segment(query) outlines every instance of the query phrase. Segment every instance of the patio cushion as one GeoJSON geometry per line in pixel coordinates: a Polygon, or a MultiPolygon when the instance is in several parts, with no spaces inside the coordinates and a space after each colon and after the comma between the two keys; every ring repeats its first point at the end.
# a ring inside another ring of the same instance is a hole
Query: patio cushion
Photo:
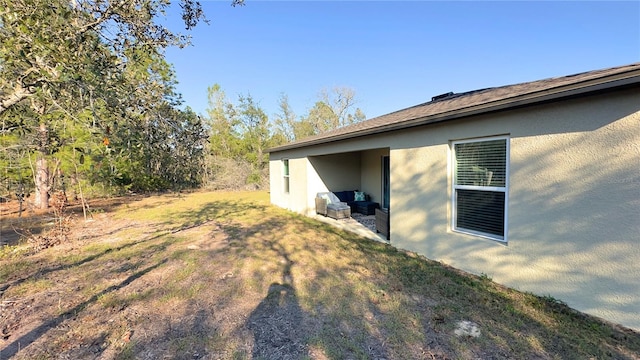
{"type": "Polygon", "coordinates": [[[344,202],[349,203],[354,201],[354,191],[341,191],[339,192],[335,192],[335,195],[339,198],[341,202],[344,202]]]}
{"type": "Polygon", "coordinates": [[[327,200],[327,204],[340,203],[341,203],[341,201],[334,193],[330,192],[319,192],[317,195],[317,197],[327,200]]]}
{"type": "Polygon", "coordinates": [[[332,203],[327,205],[327,209],[338,210],[343,210],[350,209],[349,205],[346,205],[348,204],[341,202],[337,202],[339,203],[332,203]]]}
{"type": "Polygon", "coordinates": [[[365,201],[365,196],[364,192],[355,191],[354,194],[354,201],[365,201]]]}

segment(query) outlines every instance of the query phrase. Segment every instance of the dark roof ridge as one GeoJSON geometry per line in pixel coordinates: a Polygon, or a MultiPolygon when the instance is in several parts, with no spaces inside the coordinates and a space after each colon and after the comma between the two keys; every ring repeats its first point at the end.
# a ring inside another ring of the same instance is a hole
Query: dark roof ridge
{"type": "MultiPolygon", "coordinates": [[[[338,128],[329,130],[319,134],[308,137],[298,141],[304,141],[308,139],[312,139],[318,137],[324,137],[334,132],[341,132],[343,131],[367,122],[385,117],[412,109],[421,107],[432,104],[436,102],[440,102],[480,92],[488,90],[495,89],[496,88],[485,88],[481,89],[473,90],[461,93],[455,93],[448,97],[440,99],[433,100],[398,110],[369,119],[363,121],[359,123],[351,124],[338,128]]],[[[297,143],[297,141],[293,143],[297,143]]]]}
{"type": "Polygon", "coordinates": [[[358,123],[335,129],[268,150],[270,152],[309,146],[361,136],[371,135],[377,133],[430,123],[450,120],[464,116],[468,116],[490,111],[501,110],[548,100],[629,84],[640,84],[640,62],[610,68],[583,72],[575,74],[555,77],[539,80],[474,90],[464,92],[405,108],[358,123]]]}

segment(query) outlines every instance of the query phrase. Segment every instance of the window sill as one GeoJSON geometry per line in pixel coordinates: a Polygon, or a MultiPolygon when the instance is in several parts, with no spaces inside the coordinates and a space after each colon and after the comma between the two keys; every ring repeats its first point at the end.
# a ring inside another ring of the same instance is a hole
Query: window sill
{"type": "Polygon", "coordinates": [[[499,243],[503,245],[508,245],[508,242],[506,238],[501,237],[497,237],[497,236],[484,233],[476,232],[471,230],[461,229],[457,229],[453,228],[455,229],[451,229],[452,232],[465,235],[472,236],[475,238],[479,238],[478,237],[483,239],[488,240],[499,243]]]}

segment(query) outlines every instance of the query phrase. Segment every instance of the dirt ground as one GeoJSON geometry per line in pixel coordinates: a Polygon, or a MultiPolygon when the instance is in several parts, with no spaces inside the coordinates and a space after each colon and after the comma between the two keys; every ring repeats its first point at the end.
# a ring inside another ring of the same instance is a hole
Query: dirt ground
{"type": "MultiPolygon", "coordinates": [[[[147,307],[118,300],[111,294],[126,291],[126,296],[143,299],[156,291],[155,287],[183,270],[185,262],[180,259],[153,260],[153,249],[172,246],[154,244],[148,250],[136,251],[136,255],[143,254],[134,264],[114,260],[100,261],[100,257],[110,253],[111,249],[70,264],[52,264],[50,251],[28,255],[39,268],[11,275],[8,282],[0,285],[0,295],[7,289],[26,285],[38,289],[40,279],[46,278],[46,289],[18,297],[0,297],[0,360],[42,358],[73,359],[226,359],[237,358],[297,359],[310,352],[300,340],[304,334],[299,328],[302,319],[292,287],[287,284],[274,283],[267,293],[228,304],[228,295],[237,291],[238,270],[227,262],[214,261],[198,269],[203,277],[215,274],[216,289],[205,289],[206,296],[194,296],[185,301],[178,295],[162,302],[162,307],[147,307]],[[87,266],[87,273],[94,274],[99,283],[103,274],[120,273],[119,279],[112,279],[114,284],[101,291],[97,287],[86,289],[86,279],[77,278],[77,268],[87,266]],[[220,341],[227,342],[229,337],[242,340],[237,343],[216,346],[227,350],[213,354],[206,351],[220,341]],[[73,267],[75,271],[64,271],[73,267]]],[[[89,204],[91,211],[89,221],[84,221],[81,203],[70,203],[66,215],[71,218],[69,241],[55,246],[55,254],[73,254],[86,245],[113,242],[118,252],[156,238],[153,234],[153,225],[125,219],[114,219],[107,209],[141,200],[143,195],[117,198],[92,200],[89,204]],[[121,229],[145,229],[145,238],[132,245],[122,245],[121,229]]],[[[29,209],[20,215],[16,201],[2,204],[2,244],[16,245],[25,233],[40,234],[53,226],[53,212],[29,209]]],[[[200,251],[219,251],[230,246],[227,236],[217,223],[206,224],[174,232],[191,239],[185,248],[200,251]]],[[[184,284],[201,285],[212,281],[193,274],[196,278],[184,279],[184,284]]]]}
{"type": "MultiPolygon", "coordinates": [[[[308,220],[289,216],[282,211],[270,217],[266,205],[238,202],[232,196],[172,215],[169,222],[167,213],[176,208],[181,195],[149,201],[143,195],[91,201],[91,219],[84,221],[80,204],[72,202],[68,212],[72,217],[68,241],[19,261],[7,261],[13,268],[0,270],[5,279],[0,284],[0,359],[325,359],[348,358],[387,359],[504,359],[519,358],[540,359],[575,358],[572,341],[564,341],[563,330],[542,327],[542,317],[526,322],[502,322],[502,317],[516,316],[493,304],[501,299],[481,302],[474,297],[451,304],[435,290],[415,292],[401,282],[389,282],[386,278],[398,276],[397,272],[385,270],[396,251],[380,252],[382,244],[368,247],[357,240],[343,240],[344,234],[308,226],[308,220]],[[482,337],[476,337],[475,323],[463,322],[470,329],[459,336],[452,322],[454,305],[462,307],[467,300],[490,315],[489,320],[479,316],[477,322],[485,325],[482,337]],[[164,209],[154,220],[137,220],[130,214],[115,216],[108,210],[122,205],[126,208],[164,209]],[[299,241],[319,235],[331,237],[331,241],[299,241]],[[381,257],[379,262],[355,257],[364,254],[381,257]],[[341,264],[340,271],[327,271],[334,263],[341,264]],[[524,333],[541,334],[527,338],[524,333]],[[534,342],[539,338],[548,343],[534,342]]],[[[3,243],[18,242],[17,228],[44,229],[52,223],[52,213],[31,210],[19,218],[16,203],[0,204],[3,243]]],[[[597,349],[607,346],[610,359],[637,359],[637,333],[613,328],[607,338],[595,341],[597,349]]],[[[445,278],[445,292],[472,293],[454,290],[469,280],[454,282],[445,278]]],[[[404,266],[410,276],[426,265],[422,262],[404,266]]]]}
{"type": "MultiPolygon", "coordinates": [[[[175,271],[175,267],[160,273],[148,274],[162,264],[153,265],[136,272],[133,265],[122,264],[117,261],[96,262],[100,255],[110,252],[106,249],[103,253],[68,264],[57,264],[42,252],[29,256],[39,268],[11,275],[8,282],[0,285],[0,296],[6,289],[28,284],[33,288],[37,288],[39,279],[46,278],[47,289],[19,297],[2,297],[0,304],[0,359],[14,358],[19,359],[44,358],[75,359],[118,359],[134,358],[127,355],[127,348],[134,334],[133,323],[145,318],[163,321],[149,321],[144,329],[139,327],[135,329],[136,340],[143,336],[156,339],[157,352],[151,352],[142,358],[149,359],[160,359],[166,350],[166,345],[178,332],[182,334],[189,332],[195,336],[204,334],[204,324],[199,323],[197,308],[186,318],[177,316],[179,306],[168,306],[160,310],[123,306],[96,306],[111,293],[128,286],[127,290],[140,293],[147,291],[162,281],[163,273],[175,271]],[[87,272],[102,274],[111,273],[116,266],[116,272],[127,276],[118,283],[96,293],[95,289],[86,289],[84,280],[75,278],[77,271],[72,275],[64,269],[81,267],[85,264],[91,264],[87,272]],[[181,327],[180,323],[193,324],[193,329],[177,328],[163,335],[167,328],[181,327]],[[30,351],[21,350],[28,345],[30,351]]],[[[108,212],[109,208],[141,200],[143,195],[93,200],[89,203],[89,218],[85,222],[80,202],[71,202],[65,214],[70,220],[69,241],[55,246],[56,256],[76,253],[78,249],[91,243],[110,242],[109,237],[123,229],[143,227],[134,221],[112,218],[108,212]]],[[[24,234],[42,234],[54,225],[54,212],[29,208],[20,215],[17,201],[0,204],[2,245],[14,245],[23,241],[24,234]]],[[[182,358],[201,358],[195,350],[191,355],[182,358]]],[[[148,344],[151,350],[155,344],[148,344]]],[[[120,240],[115,238],[114,245],[120,240]]]]}
{"type": "MultiPolygon", "coordinates": [[[[39,235],[54,224],[55,216],[52,209],[40,210],[42,209],[36,209],[30,201],[24,201],[20,212],[20,205],[17,200],[13,199],[9,201],[0,203],[0,246],[7,245],[15,245],[28,233],[34,235],[39,235]]],[[[140,200],[144,196],[135,196],[104,198],[89,200],[86,205],[87,218],[91,219],[97,215],[109,209],[124,203],[140,200]]],[[[65,210],[65,215],[68,216],[73,220],[84,219],[83,207],[79,199],[69,199],[68,204],[65,210]]]]}
{"type": "MultiPolygon", "coordinates": [[[[59,284],[64,286],[51,286],[51,290],[20,298],[3,298],[0,304],[0,359],[4,360],[7,353],[12,356],[18,354],[17,358],[30,358],[30,355],[19,351],[22,343],[12,344],[11,339],[20,338],[23,343],[29,344],[63,323],[69,315],[83,307],[82,296],[69,293],[81,288],[69,288],[67,276],[62,270],[62,266],[55,268],[47,268],[49,259],[44,258],[35,263],[44,267],[40,269],[32,269],[32,276],[21,277],[17,273],[8,283],[0,284],[0,296],[8,288],[31,282],[46,274],[48,285],[59,284]],[[62,309],[62,300],[66,305],[77,303],[76,307],[60,316],[51,312],[56,298],[59,303],[57,309],[62,309]],[[34,329],[30,324],[42,324],[34,329]]],[[[110,219],[104,212],[113,207],[138,200],[143,196],[104,198],[92,200],[86,204],[87,222],[80,201],[69,201],[64,214],[69,221],[68,241],[55,247],[60,254],[73,252],[91,241],[131,225],[128,221],[110,219]]],[[[55,215],[52,209],[44,210],[37,209],[25,202],[21,212],[19,202],[15,200],[0,204],[0,247],[7,245],[12,246],[25,243],[27,239],[45,234],[55,225],[55,215]]],[[[37,258],[40,254],[30,255],[37,258]]]]}

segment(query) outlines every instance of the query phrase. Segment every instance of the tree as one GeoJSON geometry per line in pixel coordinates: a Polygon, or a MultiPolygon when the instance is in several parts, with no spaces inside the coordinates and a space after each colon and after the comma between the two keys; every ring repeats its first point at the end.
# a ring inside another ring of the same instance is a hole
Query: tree
{"type": "Polygon", "coordinates": [[[229,101],[219,84],[215,84],[208,88],[209,106],[207,110],[207,122],[210,132],[210,149],[209,158],[206,163],[208,185],[218,189],[238,188],[245,185],[263,187],[267,181],[268,161],[266,149],[309,136],[364,120],[365,116],[359,108],[353,109],[355,102],[355,92],[347,88],[336,88],[330,93],[325,91],[320,94],[320,98],[310,110],[308,115],[297,119],[286,94],[281,94],[279,100],[279,110],[271,123],[265,112],[250,94],[238,96],[236,105],[229,101]]]}
{"type": "Polygon", "coordinates": [[[202,181],[202,173],[205,145],[207,134],[201,118],[189,109],[182,111],[166,105],[158,108],[153,116],[148,121],[140,122],[137,127],[129,126],[113,133],[108,147],[100,159],[104,173],[99,177],[104,179],[111,178],[119,186],[135,191],[143,191],[163,189],[180,189],[199,186],[202,181]]]}
{"type": "Polygon", "coordinates": [[[180,123],[182,131],[175,133],[175,149],[172,158],[174,166],[173,167],[176,172],[173,176],[173,182],[179,184],[183,187],[188,187],[192,188],[202,186],[204,179],[204,164],[208,133],[202,118],[189,108],[179,113],[180,123]]]}
{"type": "Polygon", "coordinates": [[[240,95],[238,101],[238,117],[242,139],[244,157],[252,166],[252,173],[249,179],[249,183],[261,184],[262,180],[262,172],[266,169],[268,162],[265,152],[269,145],[270,137],[269,119],[263,110],[253,99],[250,94],[244,96],[240,95]]]}
{"type": "Polygon", "coordinates": [[[227,98],[219,83],[208,88],[207,124],[210,131],[208,155],[205,163],[206,169],[206,185],[215,189],[234,189],[241,188],[246,182],[252,171],[251,166],[244,158],[240,122],[237,115],[237,109],[227,98]]]}
{"type": "MultiPolygon", "coordinates": [[[[130,49],[143,46],[149,49],[158,49],[173,45],[183,46],[187,44],[187,38],[183,35],[174,33],[157,22],[157,15],[164,13],[171,1],[147,1],[143,0],[121,1],[87,0],[0,0],[0,19],[2,23],[0,34],[2,41],[0,77],[0,114],[21,101],[36,95],[47,95],[55,99],[64,93],[63,89],[71,85],[86,86],[86,81],[96,77],[103,79],[116,76],[126,67],[129,57],[127,53],[130,49]]],[[[188,29],[204,19],[200,3],[192,0],[182,0],[183,18],[188,29]]]]}
{"type": "Polygon", "coordinates": [[[221,88],[219,84],[215,84],[208,88],[208,98],[209,106],[206,111],[208,115],[208,121],[210,128],[210,140],[211,150],[214,155],[229,158],[236,158],[239,153],[239,137],[238,128],[239,122],[236,115],[237,112],[234,106],[227,100],[225,92],[221,88]]]}
{"type": "MultiPolygon", "coordinates": [[[[9,111],[26,103],[35,117],[34,123],[28,124],[39,140],[36,147],[36,186],[42,200],[39,206],[47,208],[49,169],[47,159],[54,144],[48,143],[54,122],[62,117],[82,122],[88,128],[99,129],[106,140],[110,124],[119,121],[122,125],[139,121],[148,123],[154,112],[149,110],[165,101],[174,106],[178,101],[172,90],[171,78],[161,51],[168,46],[186,46],[189,40],[185,35],[174,32],[159,23],[158,19],[171,4],[171,0],[150,1],[146,0],[113,1],[101,0],[0,0],[0,119],[6,117],[9,111]],[[88,113],[92,116],[80,116],[88,113]]],[[[189,30],[202,20],[206,20],[198,0],[180,0],[185,28],[189,30]]],[[[231,5],[242,5],[244,1],[234,0],[231,5]]]]}
{"type": "Polygon", "coordinates": [[[321,91],[320,97],[320,101],[330,107],[335,117],[335,123],[332,123],[332,128],[337,128],[353,124],[364,120],[365,118],[364,114],[361,109],[358,108],[354,109],[352,108],[356,105],[355,92],[353,89],[346,87],[334,87],[331,92],[325,89],[321,91]],[[353,113],[349,112],[353,110],[353,113]]]}
{"type": "Polygon", "coordinates": [[[0,186],[0,196],[8,198],[15,194],[29,193],[32,188],[32,182],[29,180],[31,176],[27,147],[26,147],[29,142],[27,138],[29,134],[26,130],[26,126],[27,120],[25,116],[19,116],[20,110],[16,109],[1,119],[0,134],[0,169],[2,169],[0,176],[1,181],[0,186]]]}
{"type": "MultiPolygon", "coordinates": [[[[309,111],[307,117],[302,119],[303,123],[307,122],[310,126],[312,133],[303,135],[313,135],[322,133],[340,127],[340,120],[334,109],[325,101],[317,101],[313,107],[309,111]]],[[[305,127],[309,129],[309,126],[305,127]]]]}
{"type": "Polygon", "coordinates": [[[293,127],[296,140],[321,133],[341,127],[353,124],[365,120],[365,115],[360,108],[353,109],[356,103],[354,90],[346,87],[336,87],[332,91],[322,90],[319,96],[319,99],[309,111],[307,116],[300,119],[293,127]]]}
{"type": "Polygon", "coordinates": [[[237,104],[229,103],[224,92],[217,83],[208,88],[209,93],[208,122],[210,129],[210,158],[207,163],[209,184],[215,188],[239,188],[247,185],[260,188],[265,186],[267,181],[268,159],[265,150],[278,141],[272,131],[269,119],[265,112],[250,94],[238,96],[237,104]]]}
{"type": "Polygon", "coordinates": [[[279,108],[279,113],[275,114],[274,119],[274,138],[276,138],[274,145],[280,145],[284,143],[293,141],[297,138],[295,133],[296,115],[289,103],[288,96],[281,92],[278,102],[279,108]]]}

